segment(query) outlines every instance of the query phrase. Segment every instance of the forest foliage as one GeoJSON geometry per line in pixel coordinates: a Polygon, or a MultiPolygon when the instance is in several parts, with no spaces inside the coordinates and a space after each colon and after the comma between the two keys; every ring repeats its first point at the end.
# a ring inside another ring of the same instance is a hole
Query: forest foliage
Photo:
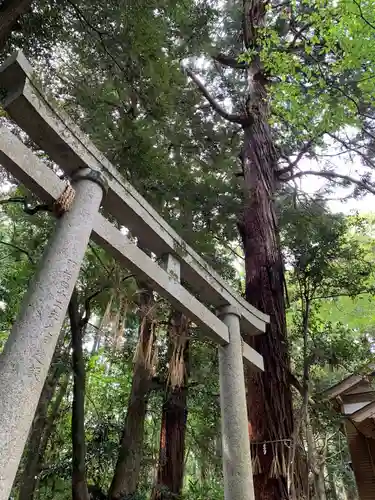
{"type": "MultiPolygon", "coordinates": [[[[0,6],[0,60],[21,47],[37,69],[41,84],[58,106],[67,111],[117,168],[199,254],[239,292],[248,298],[252,249],[245,212],[259,193],[251,183],[257,160],[269,182],[268,201],[278,221],[273,228],[276,264],[279,251],[283,264],[280,304],[285,302],[287,345],[282,331],[273,330],[278,346],[284,346],[290,365],[279,369],[286,372],[293,409],[293,433],[280,436],[288,445],[289,467],[279,475],[299,484],[287,492],[321,500],[353,500],[357,498],[345,437],[340,431],[339,418],[322,396],[324,390],[351,373],[363,368],[373,359],[374,317],[373,313],[375,232],[373,215],[331,213],[329,199],[343,186],[352,198],[375,193],[373,177],[374,126],[375,2],[369,0],[257,1],[232,2],[152,0],[105,2],[78,0],[1,1],[0,6]],[[308,176],[326,179],[324,188],[314,195],[304,193],[299,180],[308,176]],[[323,476],[324,494],[316,486],[323,476]],[[256,152],[249,152],[247,137],[256,152]]],[[[165,500],[172,498],[215,500],[223,497],[217,350],[188,320],[174,311],[143,283],[117,264],[102,249],[90,243],[54,356],[12,493],[18,500],[110,499],[165,500]],[[77,456],[73,430],[84,424],[84,457],[77,456]],[[85,382],[84,393],[77,391],[77,380],[85,382]]],[[[2,169],[0,211],[0,350],[4,346],[24,293],[55,224],[48,212],[29,213],[39,201],[2,169]]],[[[58,168],[1,111],[0,119],[53,169],[58,168]]],[[[265,474],[253,459],[254,476],[265,474]]],[[[275,374],[265,372],[265,383],[275,374]]]]}

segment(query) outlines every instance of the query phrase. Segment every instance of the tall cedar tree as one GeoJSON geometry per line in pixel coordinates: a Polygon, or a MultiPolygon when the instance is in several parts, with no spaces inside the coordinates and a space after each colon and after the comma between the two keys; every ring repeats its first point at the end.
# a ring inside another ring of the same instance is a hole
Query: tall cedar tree
{"type": "Polygon", "coordinates": [[[322,137],[328,135],[332,138],[347,125],[361,125],[365,117],[363,112],[371,103],[372,79],[369,61],[373,59],[373,25],[368,1],[362,7],[358,2],[302,1],[287,2],[256,0],[243,0],[241,7],[228,1],[222,7],[223,40],[218,33],[209,53],[222,80],[218,98],[188,65],[186,72],[217,114],[232,125],[240,124],[243,143],[240,155],[244,187],[243,210],[237,222],[244,249],[246,277],[246,298],[251,304],[270,315],[271,321],[266,335],[245,339],[264,356],[265,373],[260,375],[247,372],[247,387],[249,430],[253,454],[260,458],[260,466],[255,469],[254,486],[257,500],[288,498],[285,466],[277,478],[272,471],[275,461],[285,465],[289,441],[292,437],[293,425],[285,312],[284,277],[274,200],[281,184],[306,175],[318,175],[330,180],[355,183],[358,189],[374,191],[369,177],[355,179],[327,169],[306,172],[298,170],[298,162],[306,154],[313,154],[314,146],[322,144],[322,137]],[[359,39],[367,41],[357,45],[352,41],[359,39]],[[231,109],[221,104],[230,101],[231,109]]]}
{"type": "MultiPolygon", "coordinates": [[[[245,339],[264,356],[266,376],[247,372],[247,394],[250,440],[255,443],[259,443],[259,450],[252,450],[261,459],[261,472],[254,476],[254,485],[257,499],[276,499],[287,498],[285,477],[270,477],[270,469],[273,458],[270,446],[263,454],[263,441],[289,439],[293,431],[291,394],[288,381],[289,360],[286,339],[286,326],[283,266],[280,249],[275,210],[273,201],[277,185],[276,175],[278,159],[277,151],[270,130],[267,90],[267,79],[258,56],[246,68],[247,78],[250,83],[250,91],[247,108],[243,113],[236,115],[223,112],[191,71],[187,71],[223,117],[230,121],[239,123],[243,130],[243,144],[241,155],[244,179],[244,204],[243,215],[238,224],[244,248],[246,275],[246,298],[253,306],[270,315],[271,321],[266,335],[245,339]]],[[[250,0],[243,3],[243,49],[250,49],[257,46],[257,28],[265,23],[266,5],[260,0],[250,0]]],[[[221,57],[221,63],[237,65],[236,59],[221,57]]]]}
{"type": "MultiPolygon", "coordinates": [[[[274,198],[280,180],[287,181],[307,173],[295,171],[296,162],[287,161],[290,155],[297,152],[297,161],[326,133],[332,134],[347,124],[358,124],[358,118],[369,103],[363,102],[363,92],[370,93],[373,44],[363,47],[348,45],[348,40],[368,40],[373,33],[373,24],[368,19],[372,2],[365,2],[358,7],[358,2],[292,2],[244,0],[241,7],[228,0],[237,29],[235,44],[229,54],[217,49],[214,55],[215,63],[225,68],[224,78],[231,69],[238,73],[237,82],[243,82],[236,97],[232,91],[233,112],[225,111],[189,69],[188,73],[217,112],[233,126],[241,125],[243,144],[241,155],[244,180],[244,210],[238,223],[245,251],[246,273],[246,297],[254,305],[271,315],[271,324],[267,335],[254,339],[253,344],[265,357],[267,376],[248,375],[248,399],[251,439],[262,448],[253,450],[261,459],[261,473],[255,475],[256,498],[286,498],[285,477],[275,478],[269,475],[275,447],[267,447],[264,454],[262,441],[289,439],[292,431],[291,400],[288,384],[288,360],[286,338],[283,274],[274,204],[274,198]],[[281,150],[279,139],[275,141],[274,130],[287,139],[281,150]],[[280,158],[286,158],[287,167],[278,169],[280,158]],[[358,91],[362,97],[360,109],[357,101],[358,91]],[[285,85],[294,91],[285,94],[285,85]],[[355,47],[357,56],[356,61],[352,56],[355,47]],[[354,69],[357,73],[357,79],[353,80],[354,69]],[[240,60],[241,52],[247,55],[240,60]],[[352,36],[361,32],[361,37],[352,36]]],[[[111,75],[118,72],[118,58],[127,53],[113,43],[109,57],[107,48],[114,40],[114,35],[88,24],[73,2],[69,2],[74,13],[97,40],[96,62],[98,51],[111,59],[111,75]]],[[[308,173],[332,179],[337,173],[322,171],[308,173]]],[[[133,59],[120,69],[123,78],[134,63],[133,59]]],[[[367,179],[356,184],[361,188],[371,186],[367,179]]],[[[156,121],[160,123],[160,103],[158,103],[156,121]]],[[[125,113],[126,118],[136,119],[134,113],[125,113]]],[[[143,71],[147,58],[147,57],[139,63],[143,71]]],[[[86,39],[79,36],[79,40],[87,47],[86,39]]],[[[159,13],[155,10],[155,19],[160,19],[159,13]]],[[[137,166],[139,170],[139,154],[137,154],[137,166]]],[[[140,108],[143,99],[137,99],[140,108]]],[[[149,124],[152,113],[146,118],[149,124]]],[[[72,30],[72,37],[79,32],[72,30]]]]}

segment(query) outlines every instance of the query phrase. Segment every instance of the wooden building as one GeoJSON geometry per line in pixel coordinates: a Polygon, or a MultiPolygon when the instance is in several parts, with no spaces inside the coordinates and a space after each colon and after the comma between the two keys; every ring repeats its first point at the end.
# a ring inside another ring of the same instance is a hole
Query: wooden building
{"type": "Polygon", "coordinates": [[[338,412],[342,414],[344,418],[343,423],[347,438],[352,461],[352,465],[356,480],[360,500],[375,500],[375,370],[374,372],[375,364],[369,367],[368,373],[351,375],[324,393],[328,399],[333,401],[338,412]]]}

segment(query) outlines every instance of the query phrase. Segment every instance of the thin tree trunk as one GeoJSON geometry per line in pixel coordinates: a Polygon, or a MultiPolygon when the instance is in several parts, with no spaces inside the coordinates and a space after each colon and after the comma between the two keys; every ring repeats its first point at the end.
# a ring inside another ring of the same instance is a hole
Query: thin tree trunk
{"type": "Polygon", "coordinates": [[[23,500],[33,500],[36,491],[37,491],[39,483],[39,476],[43,466],[43,462],[46,452],[59,412],[62,401],[67,391],[69,380],[69,374],[65,374],[62,381],[54,401],[53,402],[47,418],[46,423],[39,447],[37,468],[33,477],[34,479],[33,491],[27,496],[23,497],[23,500]]]}
{"type": "Polygon", "coordinates": [[[334,474],[333,474],[332,470],[328,467],[327,466],[328,478],[329,482],[330,498],[333,500],[340,500],[338,492],[336,487],[334,474]]]}
{"type": "MultiPolygon", "coordinates": [[[[134,366],[132,385],[128,404],[123,433],[121,438],[118,458],[113,479],[110,488],[109,496],[110,500],[119,500],[135,493],[138,485],[143,448],[144,434],[144,427],[150,389],[150,384],[152,377],[152,370],[148,363],[141,360],[136,360],[134,366]]],[[[152,341],[152,323],[150,315],[150,310],[154,303],[152,290],[145,284],[140,284],[141,291],[140,295],[141,309],[141,325],[139,329],[139,334],[141,341],[139,348],[143,354],[147,352],[152,341]]]]}
{"type": "Polygon", "coordinates": [[[182,491],[185,459],[185,442],[187,415],[188,415],[187,402],[189,367],[189,344],[187,339],[188,335],[188,323],[185,317],[181,313],[175,312],[172,316],[169,330],[169,336],[172,347],[170,351],[173,357],[173,339],[181,339],[181,344],[183,351],[182,357],[184,369],[183,385],[167,389],[162,411],[159,458],[157,476],[157,483],[151,495],[151,500],[168,500],[172,497],[175,498],[180,496],[182,491]]]}
{"type": "Polygon", "coordinates": [[[312,427],[311,424],[309,412],[307,407],[306,412],[306,435],[308,454],[309,469],[313,475],[314,484],[315,500],[326,500],[326,496],[324,476],[322,464],[319,464],[317,454],[312,427]]]}
{"type": "MultiPolygon", "coordinates": [[[[308,410],[309,396],[309,381],[310,363],[308,353],[308,342],[310,313],[310,302],[308,298],[301,297],[302,301],[303,329],[303,381],[301,391],[302,403],[298,417],[295,420],[295,424],[292,436],[292,440],[289,458],[290,470],[289,476],[291,499],[293,500],[297,500],[297,488],[298,482],[295,476],[296,468],[296,451],[302,423],[308,410]]],[[[302,295],[304,290],[300,290],[302,295]]],[[[308,484],[306,486],[308,489],[308,484]]]]}
{"type": "Polygon", "coordinates": [[[87,486],[85,460],[86,453],[85,444],[84,410],[85,400],[85,366],[82,341],[84,329],[79,308],[77,289],[74,289],[68,310],[71,325],[72,339],[72,364],[74,380],[73,391],[72,420],[72,442],[73,448],[72,481],[72,496],[73,500],[89,500],[89,495],[87,486]]]}
{"type": "Polygon", "coordinates": [[[183,485],[185,439],[187,415],[187,387],[173,389],[163,404],[159,458],[157,478],[157,484],[151,497],[154,500],[169,500],[172,494],[173,498],[178,497],[181,493],[183,485]]]}
{"type": "Polygon", "coordinates": [[[317,499],[320,500],[327,500],[326,491],[325,481],[324,472],[324,465],[320,465],[322,466],[319,466],[319,471],[318,471],[316,483],[317,487],[317,499]]]}
{"type": "MultiPolygon", "coordinates": [[[[302,289],[302,299],[303,321],[303,392],[302,415],[302,419],[304,416],[307,429],[306,433],[308,445],[308,465],[308,471],[310,470],[311,460],[310,462],[311,457],[315,458],[315,448],[313,440],[313,435],[310,423],[308,402],[309,404],[310,378],[310,363],[308,349],[310,314],[310,301],[306,294],[304,294],[302,289]]],[[[308,476],[306,487],[308,492],[309,487],[308,480],[308,476]]],[[[295,484],[294,478],[291,479],[295,484]]],[[[315,471],[314,476],[315,478],[315,471]]]]}
{"type": "Polygon", "coordinates": [[[7,40],[11,34],[18,21],[20,17],[24,14],[30,9],[33,0],[5,0],[2,4],[0,8],[0,51],[4,48],[7,40]]]}
{"type": "Polygon", "coordinates": [[[44,456],[51,436],[54,429],[61,405],[64,398],[67,392],[68,387],[69,383],[70,374],[66,373],[62,381],[58,391],[55,399],[52,404],[50,412],[47,419],[45,430],[43,434],[40,446],[40,452],[41,456],[44,456]]]}

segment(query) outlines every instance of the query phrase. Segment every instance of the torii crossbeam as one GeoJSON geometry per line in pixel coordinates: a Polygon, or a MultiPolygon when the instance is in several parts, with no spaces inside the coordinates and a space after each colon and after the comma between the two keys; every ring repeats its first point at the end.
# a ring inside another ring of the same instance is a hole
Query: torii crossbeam
{"type": "MultiPolygon", "coordinates": [[[[71,180],[76,192],[72,208],[60,218],[23,301],[20,311],[0,359],[0,500],[8,499],[68,305],[90,237],[109,252],[114,258],[148,283],[176,309],[188,316],[219,348],[219,360],[225,500],[254,500],[247,420],[243,359],[255,370],[263,370],[263,358],[242,340],[241,332],[252,335],[264,333],[270,318],[250,305],[224,282],[178,235],[125,179],[70,119],[48,101],[36,82],[33,69],[20,51],[7,60],[0,70],[0,91],[3,106],[11,117],[59,166],[71,180]],[[104,215],[109,214],[139,237],[162,262],[162,266],[149,257],[98,212],[102,203],[104,215]],[[181,282],[188,284],[194,295],[184,288],[181,282]],[[215,307],[216,315],[205,304],[215,307]]],[[[65,188],[64,182],[26,147],[4,125],[0,129],[0,163],[46,204],[59,199],[65,188]]]]}

